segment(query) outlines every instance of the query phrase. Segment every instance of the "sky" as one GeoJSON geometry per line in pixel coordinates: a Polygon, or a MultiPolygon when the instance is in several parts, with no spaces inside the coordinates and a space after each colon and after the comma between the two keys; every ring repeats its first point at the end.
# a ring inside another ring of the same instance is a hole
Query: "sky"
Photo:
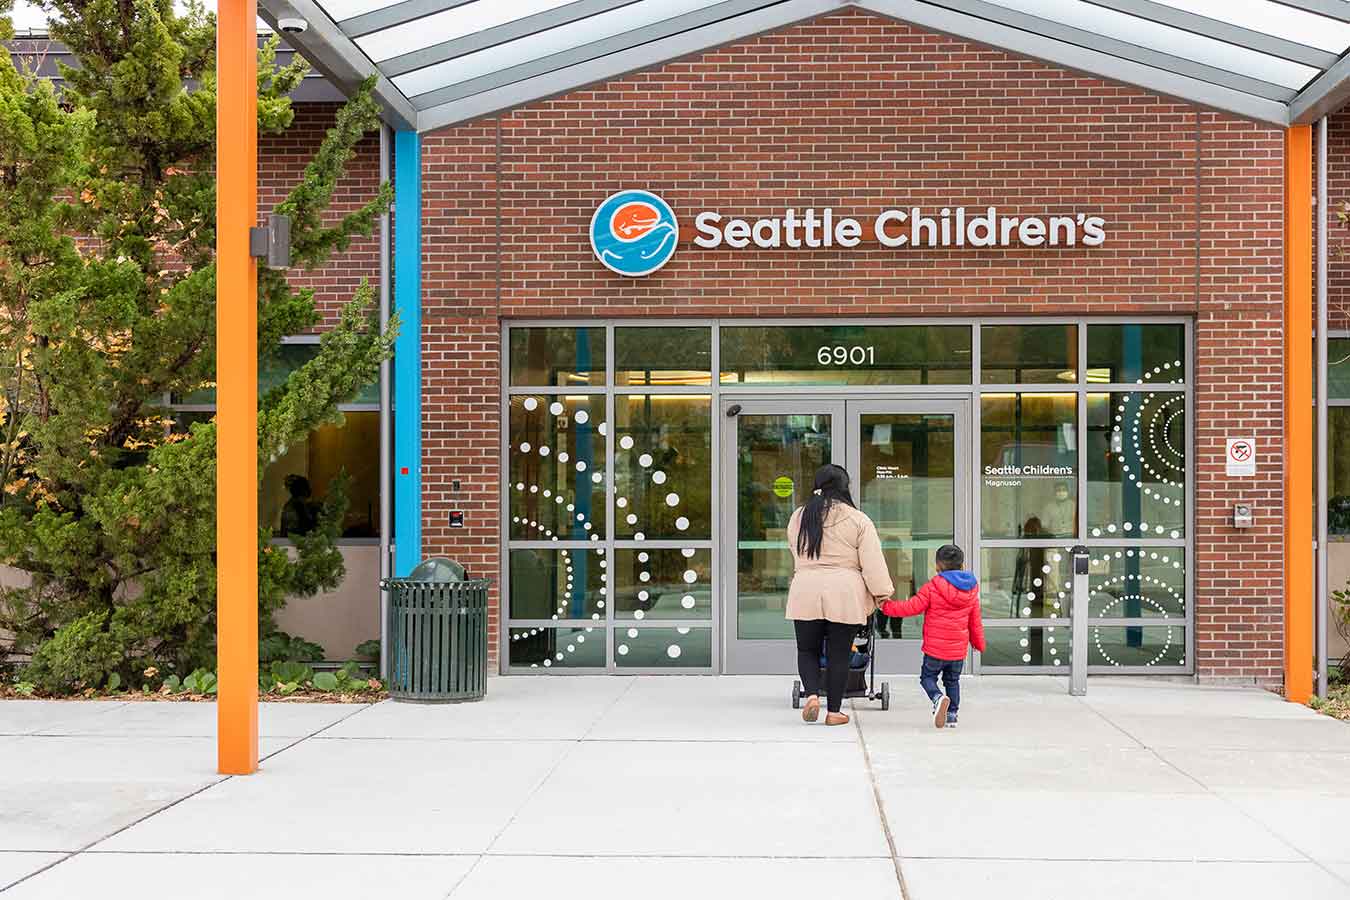
{"type": "MultiPolygon", "coordinates": [[[[29,30],[45,30],[47,26],[46,16],[38,6],[25,0],[16,0],[12,16],[14,27],[19,34],[29,30]]],[[[212,11],[216,9],[216,0],[205,0],[204,5],[207,10],[212,11]]],[[[258,25],[260,30],[266,29],[265,23],[259,18],[258,25]]],[[[185,3],[180,2],[176,4],[181,8],[186,7],[185,3]]]]}

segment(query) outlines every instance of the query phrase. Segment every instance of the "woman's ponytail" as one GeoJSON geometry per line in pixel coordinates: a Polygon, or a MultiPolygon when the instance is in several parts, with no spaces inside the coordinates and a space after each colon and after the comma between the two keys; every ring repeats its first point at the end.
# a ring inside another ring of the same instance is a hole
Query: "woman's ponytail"
{"type": "Polygon", "coordinates": [[[815,475],[812,493],[802,508],[797,539],[797,555],[810,558],[819,558],[825,523],[834,502],[841,502],[851,507],[855,506],[849,490],[849,477],[846,469],[832,464],[826,464],[818,469],[815,475]]]}

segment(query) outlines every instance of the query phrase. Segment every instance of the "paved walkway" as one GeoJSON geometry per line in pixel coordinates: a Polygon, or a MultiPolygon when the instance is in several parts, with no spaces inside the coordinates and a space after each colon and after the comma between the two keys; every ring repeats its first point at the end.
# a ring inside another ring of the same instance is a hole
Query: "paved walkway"
{"type": "Polygon", "coordinates": [[[1345,814],[1350,796],[1350,727],[1258,691],[1209,689],[1143,681],[1093,680],[1088,699],[1067,697],[1062,679],[968,678],[962,724],[955,732],[926,726],[922,699],[908,677],[895,679],[892,711],[863,706],[848,729],[803,725],[788,706],[786,679],[682,677],[610,678],[495,678],[487,703],[455,707],[265,704],[262,713],[264,766],[256,777],[223,779],[214,773],[214,706],[206,704],[0,702],[0,893],[4,898],[194,898],[488,898],[866,900],[906,896],[915,900],[1194,898],[1350,897],[1350,853],[1345,814]]]}

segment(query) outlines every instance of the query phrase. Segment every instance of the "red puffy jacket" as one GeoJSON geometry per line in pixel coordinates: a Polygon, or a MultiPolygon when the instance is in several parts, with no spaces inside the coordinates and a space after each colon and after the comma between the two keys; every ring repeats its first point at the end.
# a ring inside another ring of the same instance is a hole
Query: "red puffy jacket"
{"type": "Polygon", "coordinates": [[[882,604],[881,609],[888,616],[897,617],[912,616],[924,613],[922,653],[944,661],[965,659],[968,644],[983,653],[986,646],[981,616],[978,582],[972,574],[963,570],[951,570],[940,573],[920,588],[916,596],[904,601],[891,600],[882,604]]]}

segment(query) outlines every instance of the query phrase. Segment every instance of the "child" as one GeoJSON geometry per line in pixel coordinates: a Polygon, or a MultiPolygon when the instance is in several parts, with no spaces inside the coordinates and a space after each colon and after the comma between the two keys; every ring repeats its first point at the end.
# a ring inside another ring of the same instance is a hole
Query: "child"
{"type": "Polygon", "coordinates": [[[981,619],[978,582],[971,573],[963,570],[964,552],[956,545],[943,545],[935,554],[937,575],[922,587],[914,597],[904,601],[889,600],[881,605],[882,612],[891,617],[911,616],[926,613],[923,629],[921,685],[933,704],[932,716],[935,728],[956,728],[960,702],[959,682],[968,644],[983,652],[986,646],[981,619]],[[946,692],[945,696],[937,687],[937,678],[940,673],[946,692]]]}

